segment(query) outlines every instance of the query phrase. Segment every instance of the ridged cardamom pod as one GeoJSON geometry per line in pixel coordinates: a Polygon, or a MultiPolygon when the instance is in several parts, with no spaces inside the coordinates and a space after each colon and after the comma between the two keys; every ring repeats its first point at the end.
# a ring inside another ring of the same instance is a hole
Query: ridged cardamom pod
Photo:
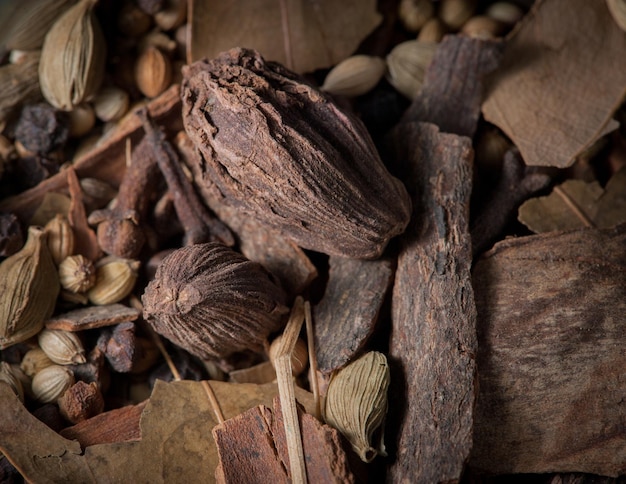
{"type": "Polygon", "coordinates": [[[46,242],[46,235],[42,229],[32,226],[28,230],[27,242],[20,251],[3,261],[0,265],[0,293],[2,297],[0,301],[0,350],[23,341],[38,333],[43,327],[44,320],[52,315],[60,288],[57,272],[46,242]]]}
{"type": "Polygon", "coordinates": [[[237,252],[217,243],[207,243],[183,247],[168,255],[158,267],[155,278],[148,285],[143,296],[144,316],[157,332],[195,355],[205,359],[220,358],[245,349],[260,350],[267,336],[281,327],[288,312],[283,291],[276,285],[260,264],[250,261],[237,252]]]}
{"type": "Polygon", "coordinates": [[[183,69],[184,80],[182,84],[183,120],[187,133],[202,155],[200,166],[191,166],[201,193],[215,193],[227,205],[243,211],[265,224],[277,229],[303,247],[335,255],[357,258],[372,258],[380,255],[390,238],[402,232],[408,223],[411,210],[410,200],[403,184],[388,173],[365,127],[359,120],[344,112],[323,94],[294,73],[275,63],[266,61],[255,51],[238,48],[221,54],[217,59],[200,61],[183,69]]]}
{"type": "Polygon", "coordinates": [[[378,454],[385,455],[382,430],[376,433],[384,422],[388,407],[387,394],[390,378],[389,368],[384,354],[377,352],[369,352],[340,370],[330,383],[328,387],[325,405],[325,418],[327,423],[341,432],[348,440],[355,451],[364,462],[371,462],[378,454]],[[375,434],[379,442],[373,442],[375,434]]]}
{"type": "Polygon", "coordinates": [[[81,0],[58,18],[44,39],[39,72],[41,91],[48,102],[58,109],[68,111],[97,92],[103,77],[106,57],[105,53],[106,43],[93,10],[96,0],[81,0]]]}
{"type": "Polygon", "coordinates": [[[43,329],[38,336],[38,342],[40,347],[45,353],[54,363],[62,365],[77,364],[86,363],[85,350],[78,336],[74,333],[62,330],[57,330],[43,329]]]}

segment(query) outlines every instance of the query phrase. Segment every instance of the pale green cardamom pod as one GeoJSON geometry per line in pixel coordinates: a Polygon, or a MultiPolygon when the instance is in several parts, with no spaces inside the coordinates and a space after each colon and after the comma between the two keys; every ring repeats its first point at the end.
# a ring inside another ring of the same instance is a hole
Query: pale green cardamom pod
{"type": "Polygon", "coordinates": [[[45,37],[39,71],[41,90],[47,101],[58,109],[69,111],[74,107],[95,94],[101,83],[104,72],[106,52],[105,40],[93,11],[95,0],[82,0],[59,17],[45,37]]]}
{"type": "Polygon", "coordinates": [[[331,381],[328,388],[325,405],[325,419],[327,423],[335,428],[345,436],[351,444],[354,450],[364,462],[370,462],[379,454],[385,456],[382,427],[386,416],[388,406],[387,399],[387,394],[390,378],[389,368],[384,354],[377,352],[369,352],[339,371],[331,381]]]}
{"type": "Polygon", "coordinates": [[[57,272],[46,242],[46,235],[41,228],[31,226],[28,231],[27,242],[20,251],[3,261],[0,265],[0,293],[2,297],[0,301],[0,350],[23,341],[38,333],[43,327],[44,320],[52,315],[60,288],[57,272]]]}

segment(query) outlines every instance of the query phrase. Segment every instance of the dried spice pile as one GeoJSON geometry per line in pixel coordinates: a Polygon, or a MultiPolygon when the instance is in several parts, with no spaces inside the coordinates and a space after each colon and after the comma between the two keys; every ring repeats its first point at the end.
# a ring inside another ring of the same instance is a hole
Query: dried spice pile
{"type": "Polygon", "coordinates": [[[626,342],[626,142],[624,99],[626,92],[626,3],[622,0],[551,0],[496,2],[472,0],[289,1],[135,0],[27,0],[0,5],[0,481],[5,482],[473,482],[620,483],[626,473],[624,346],[626,342]]]}

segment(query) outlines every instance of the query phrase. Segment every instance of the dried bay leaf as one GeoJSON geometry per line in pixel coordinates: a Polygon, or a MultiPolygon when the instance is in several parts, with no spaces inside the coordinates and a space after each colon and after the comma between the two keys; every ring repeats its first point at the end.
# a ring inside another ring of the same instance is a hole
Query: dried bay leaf
{"type": "MultiPolygon", "coordinates": [[[[158,380],[141,417],[141,441],[92,445],[84,450],[84,454],[80,456],[80,445],[56,434],[30,414],[19,402],[7,385],[0,385],[0,449],[28,480],[35,482],[185,482],[214,482],[214,474],[218,461],[216,448],[210,432],[217,422],[201,383],[189,381],[167,383],[158,380]]],[[[225,418],[231,418],[250,408],[260,405],[271,406],[277,391],[277,384],[256,385],[213,382],[210,383],[225,418]]],[[[312,394],[296,387],[296,396],[309,412],[314,408],[312,394]]]]}
{"type": "Polygon", "coordinates": [[[581,0],[546,0],[537,4],[512,35],[506,47],[501,68],[494,74],[486,100],[482,107],[485,119],[495,124],[507,134],[519,148],[527,165],[566,167],[572,164],[576,156],[594,143],[598,138],[614,129],[618,124],[611,118],[626,93],[626,64],[620,61],[626,48],[626,35],[613,21],[605,2],[581,0]]]}
{"type": "Polygon", "coordinates": [[[589,183],[579,180],[568,180],[560,185],[548,196],[534,198],[526,201],[519,209],[518,220],[536,233],[542,233],[557,230],[568,230],[593,225],[599,228],[610,228],[626,221],[626,169],[622,169],[611,178],[603,190],[597,181],[589,183]]]}
{"type": "Polygon", "coordinates": [[[314,1],[306,0],[240,0],[236,2],[224,2],[217,0],[193,0],[193,7],[191,52],[193,61],[206,57],[213,58],[220,52],[239,46],[258,50],[266,59],[279,62],[299,73],[308,72],[320,68],[330,67],[348,57],[365,37],[380,23],[382,16],[376,12],[376,0],[350,0],[339,2],[331,0],[314,1]]]}

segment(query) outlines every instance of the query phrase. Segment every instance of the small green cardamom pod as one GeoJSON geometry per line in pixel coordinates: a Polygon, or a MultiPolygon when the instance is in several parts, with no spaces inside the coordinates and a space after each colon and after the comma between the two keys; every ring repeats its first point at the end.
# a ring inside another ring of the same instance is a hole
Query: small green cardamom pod
{"type": "Polygon", "coordinates": [[[390,378],[389,368],[384,354],[377,352],[369,352],[339,371],[331,381],[328,388],[325,405],[325,418],[327,423],[335,428],[345,436],[361,459],[366,462],[371,462],[377,454],[386,455],[384,447],[382,427],[387,411],[387,394],[390,378]],[[377,432],[380,427],[381,431],[377,432]]]}
{"type": "Polygon", "coordinates": [[[40,228],[31,226],[28,231],[27,242],[20,251],[3,261],[0,265],[0,293],[2,297],[0,301],[0,350],[25,340],[38,333],[43,327],[44,320],[52,315],[60,286],[56,269],[48,248],[44,231],[40,228]]]}
{"type": "Polygon", "coordinates": [[[95,0],[82,0],[59,17],[45,37],[39,71],[41,90],[47,101],[58,109],[69,111],[74,107],[95,94],[99,88],[103,77],[106,57],[105,40],[93,11],[95,0]]]}

